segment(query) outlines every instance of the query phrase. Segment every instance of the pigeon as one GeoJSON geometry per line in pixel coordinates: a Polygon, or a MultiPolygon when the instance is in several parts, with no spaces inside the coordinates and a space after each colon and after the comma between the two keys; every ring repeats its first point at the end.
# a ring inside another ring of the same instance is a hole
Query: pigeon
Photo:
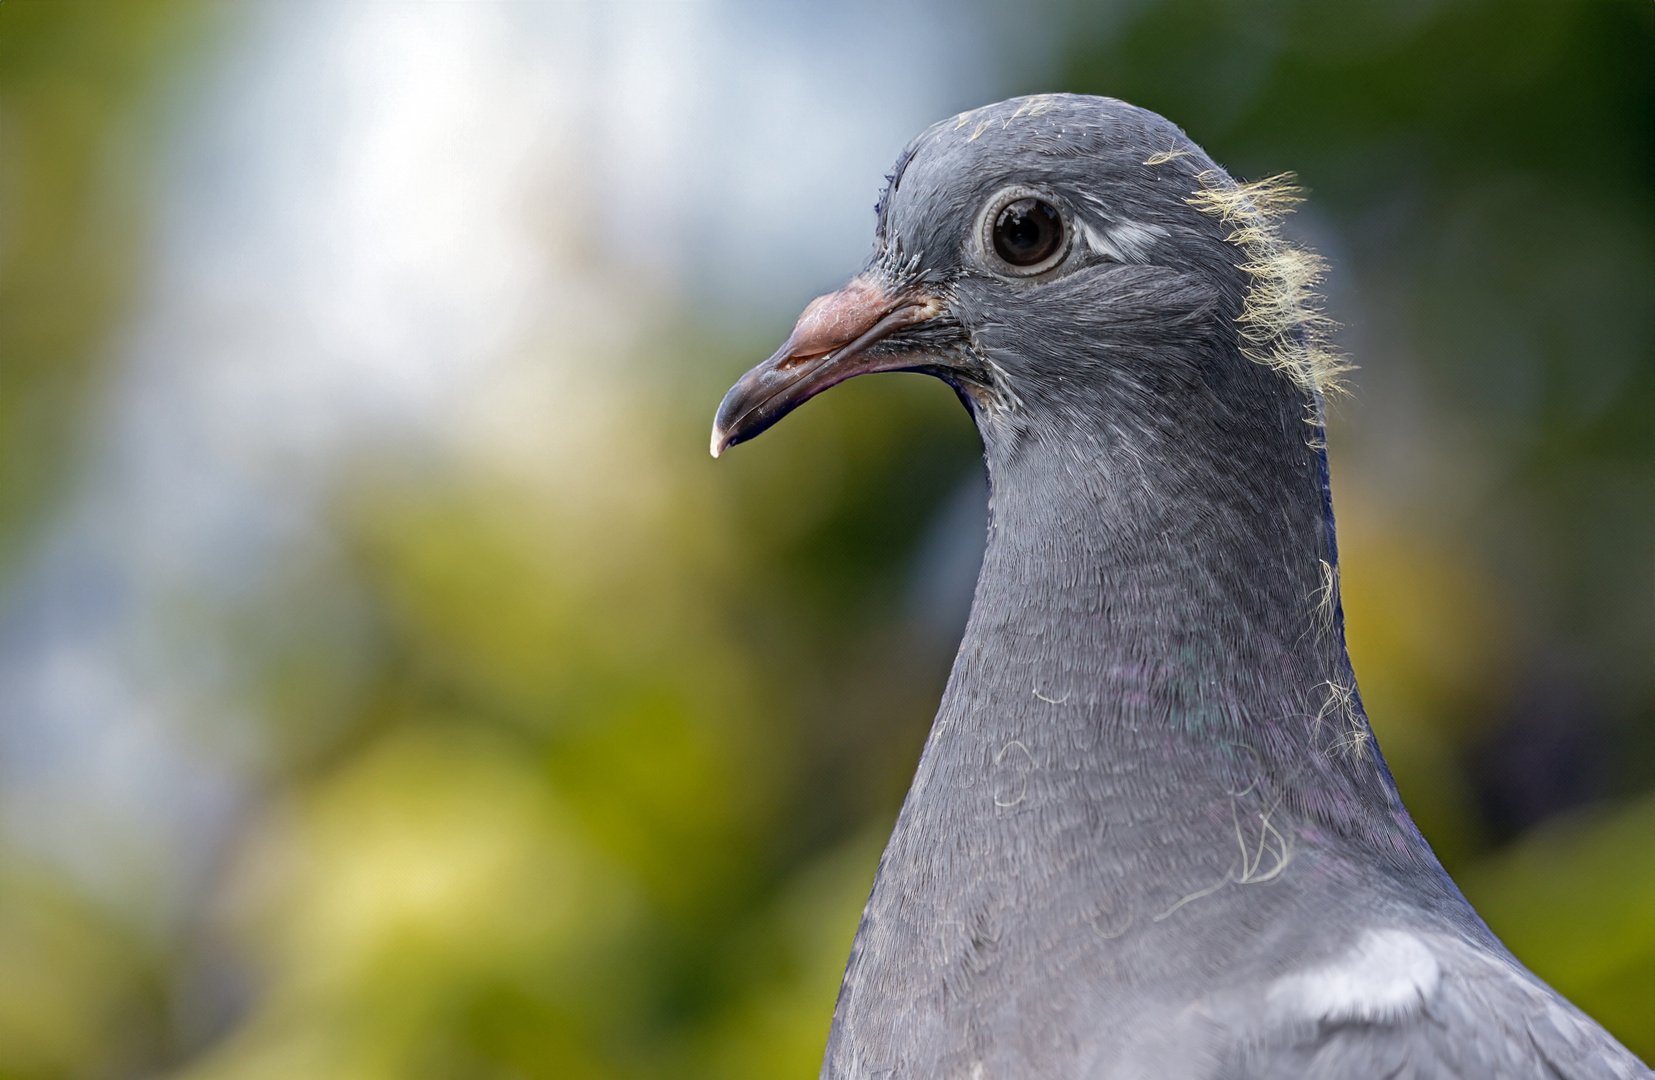
{"type": "Polygon", "coordinates": [[[1014,98],[933,125],[903,151],[879,200],[874,248],[860,275],[807,307],[781,349],[734,384],[715,414],[712,455],[757,435],[812,396],[852,376],[881,371],[925,372],[951,385],[979,428],[990,486],[990,525],[969,621],[925,748],[865,906],[834,1012],[821,1076],[838,1080],[1007,1080],[1011,1078],[1620,1078],[1655,1075],[1593,1021],[1528,971],[1497,939],[1458,890],[1405,810],[1366,717],[1346,649],[1322,410],[1343,369],[1316,304],[1317,257],[1282,237],[1279,218],[1297,196],[1283,178],[1239,184],[1166,118],[1111,98],[1059,94],[1014,98]]]}

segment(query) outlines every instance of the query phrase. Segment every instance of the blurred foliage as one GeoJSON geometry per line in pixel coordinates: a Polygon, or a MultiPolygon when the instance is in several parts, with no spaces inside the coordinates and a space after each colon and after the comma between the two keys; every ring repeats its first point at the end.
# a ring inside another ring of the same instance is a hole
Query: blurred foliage
{"type": "Polygon", "coordinates": [[[1650,1025],[1655,1014],[1655,917],[1655,844],[1655,796],[1645,795],[1618,808],[1596,807],[1549,822],[1504,851],[1460,875],[1463,889],[1489,924],[1517,955],[1585,1010],[1616,1031],[1647,1060],[1651,1055],[1650,1025]]]}
{"type": "MultiPolygon", "coordinates": [[[[384,461],[365,467],[339,498],[339,526],[377,611],[385,648],[374,683],[333,739],[294,758],[294,805],[277,809],[231,871],[225,933],[250,943],[270,985],[253,1018],[190,1075],[483,1076],[504,1065],[525,1076],[777,1076],[815,1070],[841,969],[882,842],[938,690],[943,658],[904,632],[893,600],[917,533],[971,457],[969,423],[941,385],[912,378],[845,394],[834,407],[807,410],[761,454],[714,463],[697,453],[705,418],[641,397],[629,401],[624,425],[596,433],[628,485],[566,475],[557,460],[500,462],[474,448],[438,468],[384,461]],[[855,478],[907,496],[864,499],[855,478]],[[903,763],[870,771],[869,750],[903,763]],[[839,458],[838,470],[811,470],[823,458],[839,458]]],[[[271,699],[310,702],[330,695],[285,688],[271,699]]],[[[548,424],[563,399],[552,387],[541,419],[548,424]]]]}
{"type": "MultiPolygon", "coordinates": [[[[519,357],[497,387],[536,433],[580,429],[553,447],[513,444],[494,413],[426,453],[367,456],[347,469],[330,506],[339,549],[224,621],[258,675],[245,703],[263,717],[262,806],[226,856],[219,889],[177,941],[148,941],[19,853],[0,851],[0,1079],[149,1075],[164,1068],[191,1077],[757,1077],[813,1075],[855,922],[953,654],[910,604],[916,552],[938,512],[978,467],[975,434],[945,387],[910,375],[847,383],[717,464],[704,456],[706,422],[727,381],[769,348],[675,313],[596,367],[618,372],[604,407],[569,357],[548,343],[519,357]]],[[[1351,644],[1369,708],[1408,802],[1467,892],[1518,954],[1647,1057],[1655,1054],[1655,824],[1649,790],[1652,449],[1652,23],[1648,4],[1244,4],[1176,2],[1058,11],[1065,89],[1110,93],[1164,112],[1244,176],[1295,168],[1314,191],[1304,227],[1339,239],[1336,301],[1390,320],[1351,328],[1363,382],[1417,376],[1420,392],[1349,404],[1333,438],[1351,644]],[[1588,754],[1580,782],[1552,788],[1544,762],[1588,754]],[[1512,748],[1541,746],[1541,769],[1512,748]]],[[[155,134],[144,105],[195,14],[181,6],[10,3],[0,9],[4,246],[1,332],[5,535],[55,490],[132,283],[147,204],[132,153],[155,134]]]]}
{"type": "MultiPolygon", "coordinates": [[[[200,42],[203,8],[192,0],[133,0],[119,4],[60,4],[17,0],[0,6],[0,583],[7,582],[49,504],[60,495],[91,435],[84,421],[95,406],[111,343],[137,292],[153,198],[149,166],[158,147],[168,69],[200,42]]],[[[169,1045],[167,956],[123,918],[79,895],[50,868],[24,853],[0,844],[0,1077],[121,1076],[143,1071],[164,1060],[169,1045]]]]}
{"type": "Polygon", "coordinates": [[[102,1076],[130,1074],[156,1062],[165,1036],[165,993],[156,976],[158,959],[124,927],[15,851],[0,850],[0,1077],[102,1076]]]}
{"type": "Polygon", "coordinates": [[[108,349],[109,334],[129,307],[140,273],[148,211],[153,200],[149,166],[159,135],[158,92],[169,85],[161,75],[200,38],[202,6],[192,0],[125,0],[121,3],[50,4],[44,0],[13,0],[0,9],[0,386],[0,570],[9,569],[30,525],[56,491],[86,436],[82,423],[108,349]]]}

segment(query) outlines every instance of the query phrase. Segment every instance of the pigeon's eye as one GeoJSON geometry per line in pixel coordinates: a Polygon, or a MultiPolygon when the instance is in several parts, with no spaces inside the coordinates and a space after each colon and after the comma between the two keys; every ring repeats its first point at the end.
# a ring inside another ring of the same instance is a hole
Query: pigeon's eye
{"type": "Polygon", "coordinates": [[[985,238],[1004,269],[1020,276],[1039,273],[1056,264],[1065,250],[1065,232],[1062,216],[1053,205],[1040,197],[1022,192],[1014,192],[996,207],[992,207],[985,238]]]}

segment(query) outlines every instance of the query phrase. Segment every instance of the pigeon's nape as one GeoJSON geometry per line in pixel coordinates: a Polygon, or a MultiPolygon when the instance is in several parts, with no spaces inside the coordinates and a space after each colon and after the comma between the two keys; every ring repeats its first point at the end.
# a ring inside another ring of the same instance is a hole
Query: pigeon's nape
{"type": "Polygon", "coordinates": [[[927,357],[905,348],[875,348],[899,332],[935,317],[942,309],[941,301],[917,285],[892,295],[877,280],[858,277],[837,292],[817,298],[804,311],[786,342],[767,360],[746,373],[726,395],[717,411],[709,449],[715,459],[731,445],[753,438],[809,398],[855,375],[884,371],[909,370],[927,366],[927,357]]]}
{"type": "Polygon", "coordinates": [[[925,371],[954,386],[982,434],[991,498],[989,531],[972,611],[940,708],[863,914],[828,1037],[824,1078],[1014,1078],[1554,1078],[1651,1076],[1650,1070],[1514,959],[1465,901],[1403,808],[1367,721],[1346,650],[1321,408],[1341,365],[1323,345],[1312,290],[1319,262],[1283,241],[1273,219],[1293,197],[1281,183],[1238,184],[1169,121],[1110,98],[1045,95],[993,104],[933,126],[905,150],[879,203],[873,255],[845,289],[813,302],[778,353],[742,377],[717,410],[711,452],[753,437],[813,395],[859,373],[925,371]]]}

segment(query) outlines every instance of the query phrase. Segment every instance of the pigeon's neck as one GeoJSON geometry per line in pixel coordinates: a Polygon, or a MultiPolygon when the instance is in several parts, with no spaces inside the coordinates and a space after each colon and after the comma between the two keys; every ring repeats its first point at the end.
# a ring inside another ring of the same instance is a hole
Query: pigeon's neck
{"type": "Polygon", "coordinates": [[[1300,460],[1241,463],[1217,460],[1201,446],[1181,445],[1175,470],[1160,449],[1101,439],[1026,443],[1015,454],[990,454],[991,523],[970,634],[1008,639],[1000,643],[1059,681],[1131,679],[1169,689],[1176,684],[1189,712],[1237,710],[1231,722],[1245,722],[1245,700],[1263,695],[1306,703],[1313,688],[1347,673],[1331,582],[1336,559],[1324,514],[1320,452],[1303,445],[1300,460]]]}
{"type": "Polygon", "coordinates": [[[1325,496],[1325,461],[1306,424],[1268,442],[1249,432],[1233,446],[1195,432],[1134,429],[1104,421],[1091,430],[1058,427],[1007,441],[988,435],[991,523],[971,631],[1015,637],[1028,658],[1103,677],[1102,662],[1141,668],[1147,680],[1175,673],[1228,690],[1298,697],[1315,684],[1341,676],[1346,665],[1330,576],[1337,561],[1325,496]]]}
{"type": "MultiPolygon", "coordinates": [[[[1013,757],[1036,769],[1061,769],[1073,783],[1045,791],[1048,797],[1209,813],[1229,791],[1254,790],[1344,832],[1373,833],[1374,814],[1393,819],[1402,812],[1361,710],[1344,645],[1324,457],[1301,413],[1287,417],[1275,438],[1118,423],[1019,433],[984,425],[991,485],[991,525],[970,621],[927,752],[928,769],[980,771],[989,788],[1012,783],[993,779],[1013,757]]],[[[1014,798],[1033,798],[1019,780],[1014,798]]]]}

